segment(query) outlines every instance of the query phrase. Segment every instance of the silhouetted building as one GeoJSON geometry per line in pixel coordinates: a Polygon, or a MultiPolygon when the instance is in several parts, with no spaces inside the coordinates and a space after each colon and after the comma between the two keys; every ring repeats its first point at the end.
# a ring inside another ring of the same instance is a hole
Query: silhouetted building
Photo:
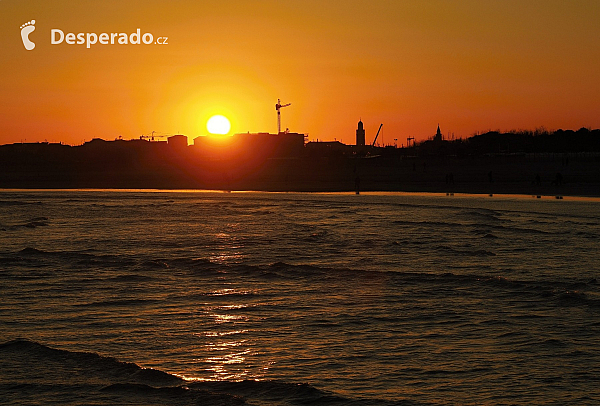
{"type": "Polygon", "coordinates": [[[278,134],[262,133],[247,133],[235,134],[234,138],[237,142],[247,153],[254,154],[260,157],[275,157],[279,158],[286,157],[296,157],[302,154],[304,147],[304,134],[289,132],[283,132],[278,134]]]}
{"type": "Polygon", "coordinates": [[[351,152],[352,147],[344,144],[338,141],[319,141],[315,142],[314,141],[306,143],[306,148],[307,152],[311,155],[318,156],[341,155],[351,152]]]}
{"type": "Polygon", "coordinates": [[[356,145],[359,146],[365,146],[365,131],[361,119],[358,123],[358,127],[356,131],[356,145]]]}
{"type": "Polygon", "coordinates": [[[187,136],[179,134],[171,136],[167,139],[169,147],[172,147],[178,149],[185,149],[188,145],[188,140],[187,136]]]}
{"type": "Polygon", "coordinates": [[[196,152],[207,157],[219,159],[244,158],[262,159],[277,158],[287,158],[298,157],[303,153],[304,147],[304,134],[288,132],[282,132],[278,134],[262,133],[242,133],[231,136],[210,135],[206,136],[200,136],[194,139],[194,147],[196,152]]]}
{"type": "Polygon", "coordinates": [[[438,125],[436,134],[434,138],[434,141],[442,141],[442,135],[440,130],[439,123],[438,125]]]}

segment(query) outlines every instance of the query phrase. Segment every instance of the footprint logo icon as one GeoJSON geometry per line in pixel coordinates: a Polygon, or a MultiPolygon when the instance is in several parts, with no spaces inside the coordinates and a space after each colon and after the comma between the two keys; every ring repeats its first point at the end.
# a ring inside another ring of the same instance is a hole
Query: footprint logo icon
{"type": "Polygon", "coordinates": [[[21,35],[24,47],[29,51],[34,49],[36,44],[29,40],[29,34],[33,32],[35,29],[35,20],[31,20],[20,27],[21,31],[21,35]]]}

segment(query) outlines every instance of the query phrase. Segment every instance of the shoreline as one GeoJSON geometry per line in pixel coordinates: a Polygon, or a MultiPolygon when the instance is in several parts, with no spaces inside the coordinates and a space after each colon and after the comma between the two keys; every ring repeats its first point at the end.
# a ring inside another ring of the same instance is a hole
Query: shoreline
{"type": "MultiPolygon", "coordinates": [[[[468,188],[458,184],[453,188],[439,188],[432,185],[408,187],[400,189],[394,188],[366,188],[359,191],[358,195],[435,195],[453,197],[469,196],[478,197],[504,197],[531,198],[547,200],[552,199],[559,200],[563,198],[595,201],[600,199],[600,185],[574,185],[560,188],[552,187],[540,188],[536,190],[524,190],[525,188],[514,185],[503,185],[499,184],[494,188],[488,188],[483,185],[472,185],[468,188]]],[[[357,194],[355,190],[338,188],[303,188],[286,190],[274,187],[266,189],[251,188],[243,189],[172,188],[166,187],[157,188],[153,187],[88,187],[84,186],[70,187],[0,187],[0,193],[21,192],[73,192],[160,193],[279,193],[283,194],[292,193],[321,194],[357,194]]]]}
{"type": "Polygon", "coordinates": [[[400,158],[383,156],[368,158],[336,156],[305,156],[300,158],[214,161],[200,159],[193,155],[176,156],[169,160],[153,160],[142,158],[131,160],[105,160],[108,156],[94,156],[87,159],[50,159],[45,154],[44,159],[34,156],[20,160],[14,155],[11,161],[0,162],[0,189],[140,189],[305,192],[421,192],[436,193],[497,194],[600,197],[600,157],[590,156],[571,157],[568,161],[561,156],[530,157],[524,156],[483,156],[466,158],[437,156],[400,158]]]}

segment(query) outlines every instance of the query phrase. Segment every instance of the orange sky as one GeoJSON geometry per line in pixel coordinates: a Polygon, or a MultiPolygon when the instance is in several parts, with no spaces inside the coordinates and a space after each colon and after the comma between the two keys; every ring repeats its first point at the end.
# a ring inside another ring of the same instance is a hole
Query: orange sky
{"type": "Polygon", "coordinates": [[[466,137],[478,131],[519,129],[600,127],[600,1],[507,1],[400,1],[258,0],[94,1],[1,0],[0,5],[0,144],[49,140],[75,144],[97,137],[106,139],[138,137],[153,130],[167,134],[181,133],[193,138],[207,133],[205,123],[212,114],[223,114],[232,121],[232,132],[276,131],[276,99],[293,105],[282,109],[282,127],[309,134],[310,140],[339,140],[353,145],[357,120],[363,118],[369,143],[382,122],[384,143],[405,143],[408,136],[424,139],[434,135],[438,122],[444,134],[466,137]],[[138,28],[155,36],[168,36],[168,45],[83,45],[50,44],[50,29],[60,29],[66,33],[134,32],[138,28]],[[32,19],[37,20],[30,38],[37,46],[31,51],[24,50],[19,27],[32,19]]]}

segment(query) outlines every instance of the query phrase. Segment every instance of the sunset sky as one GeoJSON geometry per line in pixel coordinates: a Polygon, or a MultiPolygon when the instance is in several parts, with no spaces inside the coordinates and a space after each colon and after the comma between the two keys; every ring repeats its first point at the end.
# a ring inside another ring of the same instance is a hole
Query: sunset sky
{"type": "Polygon", "coordinates": [[[335,140],[354,145],[357,121],[363,118],[369,143],[383,122],[383,142],[405,144],[408,136],[421,140],[434,135],[438,122],[444,136],[466,137],[480,131],[522,129],[600,127],[600,1],[528,0],[469,1],[295,0],[263,1],[222,0],[94,1],[0,0],[0,144],[45,141],[80,144],[93,138],[133,138],[155,131],[165,134],[183,133],[191,138],[206,134],[206,120],[219,113],[231,119],[231,132],[277,132],[276,99],[292,105],[282,109],[282,128],[309,134],[309,140],[335,140]],[[133,33],[138,29],[156,37],[168,37],[168,45],[86,45],[51,44],[51,29],[59,29],[66,33],[133,33]],[[27,52],[21,39],[20,26],[35,18],[35,29],[29,37],[36,47],[27,52]]]}

